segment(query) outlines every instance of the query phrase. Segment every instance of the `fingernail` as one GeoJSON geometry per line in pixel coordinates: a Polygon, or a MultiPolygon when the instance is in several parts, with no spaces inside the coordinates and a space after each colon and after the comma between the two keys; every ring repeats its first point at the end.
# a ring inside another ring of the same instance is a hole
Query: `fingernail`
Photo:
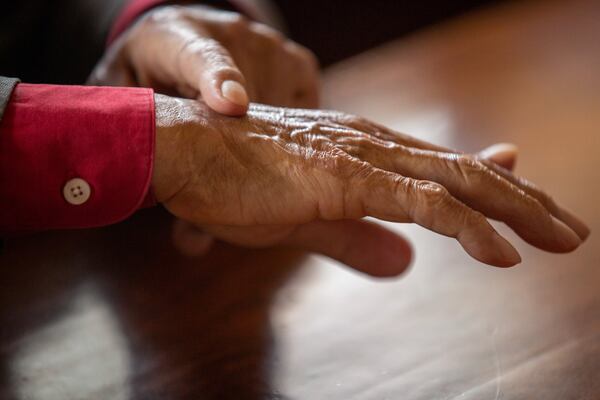
{"type": "Polygon", "coordinates": [[[494,232],[493,237],[494,242],[496,250],[498,254],[498,258],[500,266],[505,267],[509,267],[518,264],[522,261],[520,256],[516,249],[505,239],[498,234],[494,232]]]}
{"type": "Polygon", "coordinates": [[[553,225],[554,230],[557,241],[562,244],[564,250],[569,251],[574,249],[581,244],[581,240],[574,231],[565,224],[556,218],[552,217],[553,225]]]}
{"type": "Polygon", "coordinates": [[[244,107],[248,105],[248,96],[245,89],[239,82],[231,80],[225,80],[221,86],[221,92],[224,98],[233,103],[244,107]]]}

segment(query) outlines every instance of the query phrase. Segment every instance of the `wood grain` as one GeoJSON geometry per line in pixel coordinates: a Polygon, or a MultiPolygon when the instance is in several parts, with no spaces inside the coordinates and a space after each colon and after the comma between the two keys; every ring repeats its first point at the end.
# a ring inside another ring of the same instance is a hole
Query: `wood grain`
{"type": "Polygon", "coordinates": [[[321,257],[278,249],[250,251],[219,243],[204,259],[187,259],[176,254],[170,243],[170,217],[159,209],[143,211],[125,223],[104,229],[76,232],[53,232],[8,240],[0,260],[0,399],[483,399],[600,399],[600,221],[600,1],[519,1],[473,14],[372,51],[329,69],[324,83],[327,106],[363,115],[399,130],[452,147],[473,151],[497,141],[511,141],[521,147],[517,172],[533,180],[590,223],[593,235],[573,255],[549,255],[527,245],[502,226],[498,226],[520,250],[524,263],[508,271],[487,267],[469,259],[454,241],[413,226],[386,224],[411,238],[417,255],[412,269],[398,280],[370,280],[321,257]]]}

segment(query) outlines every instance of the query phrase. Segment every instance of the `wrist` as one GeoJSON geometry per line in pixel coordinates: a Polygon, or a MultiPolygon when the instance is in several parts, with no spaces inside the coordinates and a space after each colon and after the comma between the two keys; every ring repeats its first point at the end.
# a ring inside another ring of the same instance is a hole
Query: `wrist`
{"type": "Polygon", "coordinates": [[[155,159],[152,182],[155,196],[158,202],[165,203],[186,186],[189,181],[199,176],[206,167],[215,150],[215,140],[220,136],[214,134],[220,130],[215,124],[219,118],[217,114],[212,113],[203,102],[157,94],[155,94],[155,122],[156,126],[155,159]]]}
{"type": "Polygon", "coordinates": [[[178,139],[180,135],[178,125],[176,118],[178,106],[177,99],[163,95],[155,94],[155,122],[156,126],[155,145],[155,156],[152,183],[154,194],[158,202],[164,202],[173,196],[179,189],[185,185],[185,181],[181,177],[181,167],[177,157],[178,151],[178,139]]]}

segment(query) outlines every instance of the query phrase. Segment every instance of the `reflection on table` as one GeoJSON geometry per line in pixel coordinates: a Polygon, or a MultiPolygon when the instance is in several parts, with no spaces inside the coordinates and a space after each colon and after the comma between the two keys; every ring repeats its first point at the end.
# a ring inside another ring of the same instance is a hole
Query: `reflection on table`
{"type": "Polygon", "coordinates": [[[294,399],[596,399],[600,394],[600,244],[594,231],[600,228],[597,206],[600,192],[600,112],[600,23],[600,2],[584,1],[515,2],[474,14],[380,48],[332,68],[325,76],[325,99],[328,106],[363,115],[407,133],[471,152],[499,140],[517,143],[522,151],[517,171],[538,183],[591,223],[592,237],[574,254],[556,256],[533,249],[499,225],[523,255],[523,264],[509,271],[486,267],[468,259],[456,242],[413,226],[391,226],[411,238],[417,255],[413,269],[400,279],[375,281],[351,272],[322,257],[298,254],[282,249],[249,251],[220,243],[203,259],[189,259],[176,254],[170,243],[170,217],[160,210],[147,210],[117,226],[90,231],[46,233],[9,240],[0,259],[2,270],[0,301],[0,399],[162,399],[166,398],[247,399],[269,398],[294,399]]]}

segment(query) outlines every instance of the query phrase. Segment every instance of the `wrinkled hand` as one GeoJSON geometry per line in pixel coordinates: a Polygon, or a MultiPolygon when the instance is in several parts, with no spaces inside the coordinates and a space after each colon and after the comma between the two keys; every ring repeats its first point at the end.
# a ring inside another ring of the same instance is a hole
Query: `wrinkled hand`
{"type": "MultiPolygon", "coordinates": [[[[246,113],[249,100],[265,104],[305,108],[317,108],[319,99],[319,76],[316,58],[309,50],[285,38],[278,32],[262,24],[250,21],[239,14],[196,5],[182,6],[166,6],[151,10],[113,44],[91,74],[88,83],[98,85],[129,86],[142,86],[154,88],[157,92],[190,98],[202,98],[209,107],[222,114],[236,116],[246,113]]],[[[212,237],[185,221],[175,220],[173,232],[174,245],[182,252],[189,255],[201,255],[209,249],[212,243],[212,237]]]]}
{"type": "Polygon", "coordinates": [[[210,108],[220,113],[234,116],[246,113],[249,100],[272,105],[308,108],[317,107],[319,84],[317,61],[309,50],[284,38],[280,33],[262,24],[251,22],[239,14],[196,5],[192,6],[166,6],[151,10],[113,44],[94,70],[88,83],[100,85],[151,87],[161,93],[190,98],[202,98],[210,108]]]}
{"type": "Polygon", "coordinates": [[[158,200],[173,214],[202,228],[220,239],[245,246],[260,247],[280,243],[322,253],[364,272],[375,275],[394,275],[405,269],[410,260],[410,247],[403,239],[379,226],[360,220],[366,216],[397,222],[413,222],[438,233],[456,238],[468,254],[485,263],[505,268],[520,262],[519,253],[489,225],[486,217],[505,222],[526,241],[546,251],[565,252],[575,249],[590,232],[586,226],[531,183],[513,175],[506,169],[482,157],[458,153],[397,133],[358,117],[333,111],[278,108],[252,104],[245,118],[224,117],[213,112],[203,103],[157,95],[157,143],[153,186],[158,200]]]}

